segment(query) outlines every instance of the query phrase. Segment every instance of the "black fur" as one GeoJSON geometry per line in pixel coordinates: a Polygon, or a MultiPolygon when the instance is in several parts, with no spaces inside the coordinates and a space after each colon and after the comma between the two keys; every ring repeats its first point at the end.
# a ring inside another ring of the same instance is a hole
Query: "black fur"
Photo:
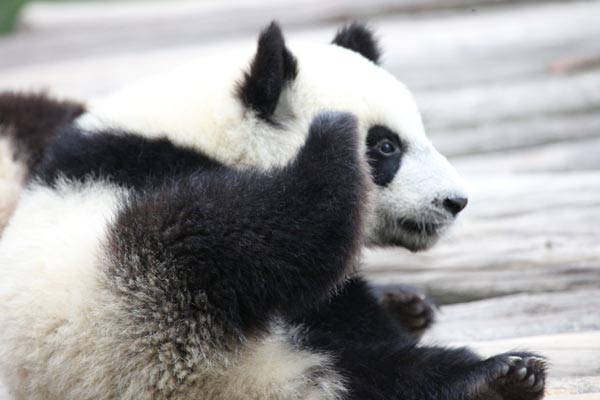
{"type": "Polygon", "coordinates": [[[255,111],[260,118],[271,121],[284,87],[297,76],[297,61],[286,47],[284,38],[278,23],[272,22],[260,35],[256,55],[250,67],[238,89],[238,94],[245,105],[255,111]]]}
{"type": "MultiPolygon", "coordinates": [[[[112,231],[111,247],[115,258],[111,275],[127,286],[134,293],[147,286],[160,293],[160,303],[174,305],[183,318],[209,317],[217,326],[215,330],[236,338],[265,327],[268,320],[276,314],[293,316],[318,303],[351,267],[362,244],[362,221],[368,179],[359,161],[356,122],[347,115],[320,116],[312,125],[306,144],[297,157],[288,167],[263,173],[222,169],[195,173],[161,187],[135,194],[121,213],[112,231]]],[[[153,305],[140,300],[131,305],[138,315],[144,309],[150,315],[153,305]]]]}
{"type": "Polygon", "coordinates": [[[126,132],[105,131],[88,134],[74,127],[70,127],[63,130],[47,149],[34,175],[40,180],[52,186],[58,178],[63,177],[73,180],[82,181],[93,179],[102,179],[126,187],[138,189],[152,185],[156,186],[164,181],[188,174],[200,170],[210,170],[221,167],[221,164],[197,151],[177,146],[165,138],[150,139],[126,132]]]}
{"type": "Polygon", "coordinates": [[[13,138],[18,148],[16,156],[26,162],[29,168],[33,168],[40,159],[47,144],[51,141],[58,129],[71,122],[85,111],[84,105],[77,102],[56,100],[42,93],[37,94],[31,93],[1,92],[0,97],[0,125],[9,128],[8,132],[13,138]]]}
{"type": "Polygon", "coordinates": [[[378,64],[381,56],[381,52],[373,33],[370,29],[363,25],[356,22],[353,22],[339,30],[332,42],[334,44],[355,51],[374,63],[378,64]]]}
{"type": "Polygon", "coordinates": [[[385,187],[392,181],[400,167],[401,160],[406,147],[400,140],[399,136],[387,128],[383,126],[376,125],[369,129],[366,141],[367,143],[367,154],[371,168],[373,180],[379,186],[385,187]],[[382,147],[385,144],[395,149],[391,152],[384,152],[382,147]]]}
{"type": "Polygon", "coordinates": [[[337,356],[337,366],[345,375],[349,383],[348,399],[359,400],[388,400],[392,399],[415,400],[537,400],[542,399],[545,374],[545,361],[535,354],[521,352],[507,353],[484,360],[466,348],[420,347],[414,335],[392,322],[378,305],[375,297],[361,278],[355,277],[350,280],[332,297],[297,321],[306,327],[305,346],[320,351],[324,351],[337,356]]]}

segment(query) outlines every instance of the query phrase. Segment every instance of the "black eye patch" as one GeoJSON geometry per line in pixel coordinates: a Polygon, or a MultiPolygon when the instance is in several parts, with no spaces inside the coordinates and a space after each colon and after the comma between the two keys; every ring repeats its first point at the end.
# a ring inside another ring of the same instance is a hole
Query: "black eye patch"
{"type": "Polygon", "coordinates": [[[397,134],[384,126],[376,125],[369,129],[366,141],[368,161],[371,167],[371,174],[376,185],[385,187],[392,181],[400,166],[402,155],[405,151],[405,147],[397,134]]]}

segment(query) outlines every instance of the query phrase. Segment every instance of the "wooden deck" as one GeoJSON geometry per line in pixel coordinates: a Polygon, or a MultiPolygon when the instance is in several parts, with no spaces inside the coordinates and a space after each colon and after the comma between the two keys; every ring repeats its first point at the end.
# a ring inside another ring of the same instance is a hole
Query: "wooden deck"
{"type": "Polygon", "coordinates": [[[425,340],[445,344],[470,344],[486,355],[514,348],[529,348],[549,355],[552,364],[549,383],[551,399],[600,399],[600,1],[416,0],[365,0],[350,2],[339,0],[263,0],[195,2],[181,0],[165,2],[35,4],[25,10],[20,30],[15,35],[0,39],[0,88],[50,88],[54,93],[86,99],[108,92],[143,74],[155,72],[183,62],[192,57],[253,42],[257,31],[272,18],[280,19],[290,38],[329,41],[341,20],[364,16],[378,29],[385,49],[384,65],[412,88],[424,113],[426,126],[435,145],[449,157],[471,186],[471,203],[449,237],[428,253],[414,254],[398,249],[368,251],[365,267],[370,278],[383,286],[405,281],[425,288],[442,304],[440,320],[425,340]]]}

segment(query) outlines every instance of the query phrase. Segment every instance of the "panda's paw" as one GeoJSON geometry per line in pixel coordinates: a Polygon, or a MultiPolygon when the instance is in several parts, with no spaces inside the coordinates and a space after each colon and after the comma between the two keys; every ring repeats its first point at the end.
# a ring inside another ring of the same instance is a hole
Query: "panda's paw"
{"type": "Polygon", "coordinates": [[[490,388],[499,395],[502,399],[509,400],[535,400],[542,399],[544,395],[547,365],[547,360],[543,357],[532,353],[522,352],[512,352],[495,356],[485,361],[493,365],[490,388]]]}
{"type": "Polygon", "coordinates": [[[383,308],[404,328],[409,332],[419,338],[435,321],[437,307],[434,302],[419,289],[409,285],[399,285],[392,288],[386,288],[381,295],[380,302],[383,308]]]}

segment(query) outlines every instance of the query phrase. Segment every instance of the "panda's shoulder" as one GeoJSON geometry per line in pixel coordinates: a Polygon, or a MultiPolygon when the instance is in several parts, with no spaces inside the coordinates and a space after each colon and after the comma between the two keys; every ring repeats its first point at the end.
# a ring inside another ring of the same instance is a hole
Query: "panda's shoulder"
{"type": "Polygon", "coordinates": [[[133,189],[137,189],[200,169],[207,170],[224,168],[220,163],[197,150],[175,144],[165,136],[153,138],[145,137],[134,132],[114,128],[86,131],[76,125],[70,125],[61,131],[46,151],[43,158],[35,170],[34,175],[37,182],[42,182],[51,187],[59,180],[82,181],[98,180],[133,189]]]}

